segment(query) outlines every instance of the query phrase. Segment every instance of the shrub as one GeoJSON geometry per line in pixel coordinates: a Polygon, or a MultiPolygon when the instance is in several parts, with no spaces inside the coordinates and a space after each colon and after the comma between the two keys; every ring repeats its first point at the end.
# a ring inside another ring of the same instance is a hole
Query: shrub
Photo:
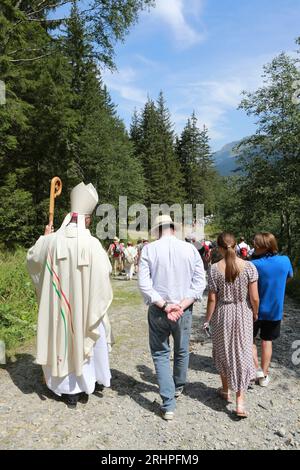
{"type": "Polygon", "coordinates": [[[26,270],[26,252],[22,249],[18,249],[13,253],[5,250],[0,251],[0,339],[4,340],[8,350],[15,347],[34,336],[36,331],[37,311],[37,306],[35,293],[29,276],[26,270]]]}
{"type": "Polygon", "coordinates": [[[300,271],[298,271],[296,275],[294,277],[287,285],[286,293],[291,297],[297,301],[300,302],[300,271]]]}

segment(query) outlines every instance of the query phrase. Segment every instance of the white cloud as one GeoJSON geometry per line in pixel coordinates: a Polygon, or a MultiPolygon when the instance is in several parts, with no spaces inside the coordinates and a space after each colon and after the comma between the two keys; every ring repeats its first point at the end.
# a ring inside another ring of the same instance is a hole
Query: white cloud
{"type": "Polygon", "coordinates": [[[175,117],[176,129],[179,133],[194,110],[198,119],[198,124],[201,128],[204,125],[208,126],[210,137],[215,141],[223,139],[228,131],[228,127],[227,112],[237,108],[240,101],[240,93],[243,88],[240,78],[231,79],[191,82],[186,77],[180,85],[177,86],[177,94],[176,99],[177,105],[176,110],[172,113],[172,117],[175,117]]]}
{"type": "Polygon", "coordinates": [[[153,11],[153,15],[161,19],[170,26],[175,36],[177,43],[183,48],[192,46],[204,40],[204,34],[195,29],[189,24],[185,13],[191,13],[195,16],[198,17],[202,3],[202,0],[197,0],[199,1],[192,0],[187,8],[187,2],[183,0],[157,0],[156,7],[153,11]]]}
{"type": "Polygon", "coordinates": [[[161,66],[159,63],[159,62],[152,60],[148,58],[143,55],[139,54],[135,54],[134,57],[138,62],[144,66],[148,67],[152,69],[157,68],[161,68],[161,66]]]}
{"type": "Polygon", "coordinates": [[[213,80],[209,81],[202,81],[196,82],[186,83],[184,87],[188,89],[188,93],[194,96],[198,96],[199,99],[220,104],[226,106],[232,107],[236,107],[240,100],[240,95],[243,85],[239,77],[231,79],[222,81],[213,80]]]}
{"type": "Polygon", "coordinates": [[[135,85],[135,81],[137,80],[137,73],[133,68],[129,67],[125,67],[116,72],[110,72],[109,70],[105,70],[102,74],[103,81],[107,85],[109,89],[114,91],[118,93],[120,97],[135,104],[143,105],[147,99],[147,94],[144,90],[140,88],[135,85]]]}
{"type": "Polygon", "coordinates": [[[198,127],[202,128],[205,125],[209,130],[209,135],[211,139],[217,141],[222,139],[225,137],[228,126],[226,115],[226,110],[220,106],[212,103],[199,100],[196,103],[191,100],[185,103],[184,108],[180,106],[171,110],[172,119],[175,124],[175,129],[178,135],[181,134],[182,131],[193,111],[195,111],[198,122],[198,127]]]}
{"type": "Polygon", "coordinates": [[[262,85],[262,66],[270,61],[272,57],[262,56],[251,59],[247,59],[241,62],[236,66],[231,66],[226,70],[222,69],[222,76],[219,72],[214,78],[202,80],[195,80],[195,77],[199,76],[199,71],[194,69],[187,70],[172,80],[172,85],[174,98],[173,105],[172,116],[176,125],[177,132],[180,132],[194,109],[198,120],[198,125],[203,127],[204,123],[208,128],[211,139],[216,143],[225,139],[227,135],[231,135],[233,131],[231,122],[230,113],[236,110],[241,100],[241,92],[244,90],[254,90],[262,85]]]}

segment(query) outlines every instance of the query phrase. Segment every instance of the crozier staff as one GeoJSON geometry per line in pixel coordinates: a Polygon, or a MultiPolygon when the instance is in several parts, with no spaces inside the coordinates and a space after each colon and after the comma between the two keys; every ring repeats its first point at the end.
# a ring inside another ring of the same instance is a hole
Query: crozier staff
{"type": "Polygon", "coordinates": [[[53,225],[54,217],[54,211],[55,201],[56,197],[60,196],[62,191],[62,182],[60,178],[58,177],[54,177],[51,181],[50,189],[50,193],[49,214],[49,218],[48,227],[49,225],[51,231],[55,230],[54,229],[53,225]]]}

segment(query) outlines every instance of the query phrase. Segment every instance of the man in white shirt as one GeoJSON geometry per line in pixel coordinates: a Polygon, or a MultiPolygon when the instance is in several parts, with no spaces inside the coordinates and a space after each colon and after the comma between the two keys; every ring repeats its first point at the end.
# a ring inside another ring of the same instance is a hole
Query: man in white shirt
{"type": "Polygon", "coordinates": [[[149,306],[148,316],[150,348],[157,375],[160,393],[163,402],[161,407],[162,417],[167,420],[173,419],[176,406],[176,398],[182,393],[186,380],[189,361],[189,343],[192,321],[192,309],[194,302],[201,299],[206,285],[205,274],[202,259],[194,246],[176,238],[175,233],[176,226],[169,216],[164,215],[157,217],[153,232],[159,235],[159,240],[145,246],[142,251],[139,267],[139,287],[145,301],[149,306]],[[170,368],[170,349],[169,340],[171,334],[174,340],[174,367],[172,376],[170,368]]]}
{"type": "Polygon", "coordinates": [[[240,243],[238,244],[236,249],[237,253],[237,255],[243,259],[247,259],[250,255],[251,248],[250,247],[245,241],[245,238],[243,237],[240,238],[240,243]]]}

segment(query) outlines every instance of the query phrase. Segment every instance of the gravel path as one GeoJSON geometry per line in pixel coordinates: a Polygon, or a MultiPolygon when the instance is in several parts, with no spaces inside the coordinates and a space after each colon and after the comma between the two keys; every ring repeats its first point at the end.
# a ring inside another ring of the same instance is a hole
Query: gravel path
{"type": "MultiPolygon", "coordinates": [[[[21,348],[11,362],[0,368],[0,449],[173,449],[300,449],[300,367],[292,364],[292,343],[300,338],[299,306],[287,299],[286,315],[281,338],[276,344],[272,366],[270,387],[266,389],[255,386],[247,395],[247,402],[250,418],[238,422],[232,413],[233,405],[226,406],[216,395],[219,380],[211,360],[211,342],[201,333],[200,318],[204,314],[206,299],[195,308],[194,314],[189,379],[185,394],[179,399],[174,422],[164,422],[159,415],[159,395],[148,346],[146,307],[138,300],[130,301],[131,306],[111,307],[111,317],[116,343],[111,354],[112,388],[95,392],[86,403],[79,403],[75,410],[70,409],[61,401],[54,398],[41,381],[41,368],[34,363],[34,344],[21,348]]],[[[120,293],[136,298],[136,282],[114,281],[115,298],[120,293]]]]}

